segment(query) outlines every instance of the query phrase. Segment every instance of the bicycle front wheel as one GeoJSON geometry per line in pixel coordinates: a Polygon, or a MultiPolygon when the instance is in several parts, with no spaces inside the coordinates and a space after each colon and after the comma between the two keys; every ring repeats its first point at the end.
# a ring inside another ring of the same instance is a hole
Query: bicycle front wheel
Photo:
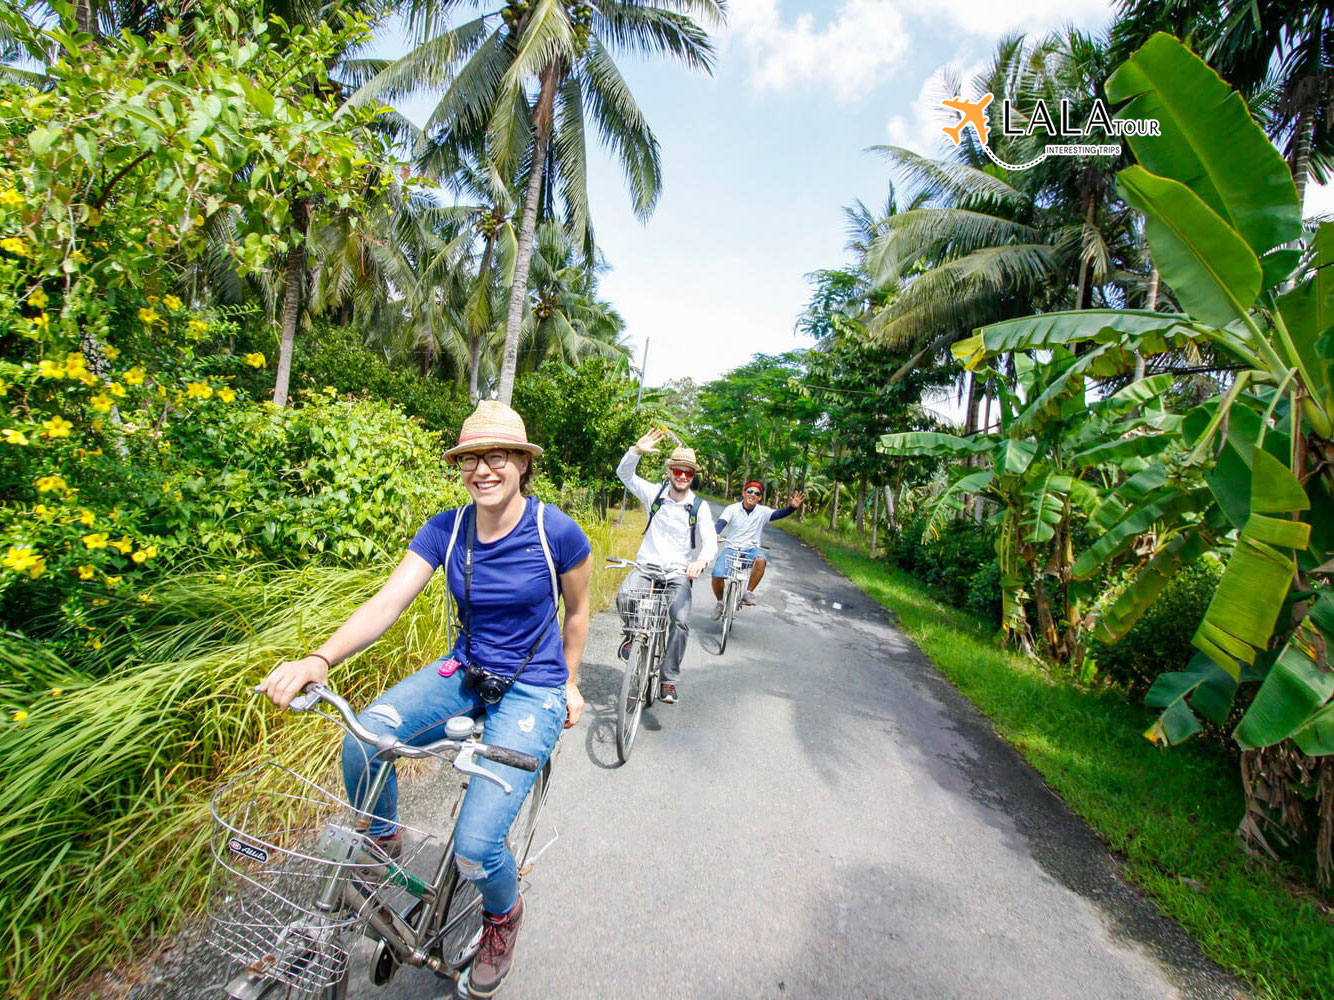
{"type": "Polygon", "coordinates": [[[650,647],[637,638],[631,650],[630,660],[624,673],[618,706],[616,737],[618,758],[621,763],[628,761],[646,699],[649,674],[650,647]]]}
{"type": "MultiPolygon", "coordinates": [[[[437,924],[443,931],[436,946],[436,952],[449,969],[457,974],[471,962],[480,944],[482,901],[476,886],[460,876],[454,857],[452,837],[447,852],[447,866],[437,924]]],[[[526,876],[530,868],[528,859],[536,832],[537,820],[545,801],[553,764],[550,758],[539,771],[505,839],[515,860],[520,879],[526,876]]]]}
{"type": "Polygon", "coordinates": [[[725,652],[736,611],[736,585],[732,580],[728,580],[725,585],[721,626],[720,655],[725,652]]]}

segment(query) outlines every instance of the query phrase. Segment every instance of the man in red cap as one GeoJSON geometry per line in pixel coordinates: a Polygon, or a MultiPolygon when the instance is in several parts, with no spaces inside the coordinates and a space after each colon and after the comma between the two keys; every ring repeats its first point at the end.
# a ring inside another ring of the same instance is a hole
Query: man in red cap
{"type": "Polygon", "coordinates": [[[751,556],[754,560],[748,588],[742,599],[744,605],[754,605],[756,601],[754,592],[764,575],[766,563],[760,546],[764,527],[768,522],[786,517],[798,510],[804,502],[804,493],[800,491],[793,492],[788,506],[777,510],[760,503],[765,489],[760,481],[750,481],[743,486],[742,500],[727,507],[716,523],[716,529],[724,546],[714,565],[712,573],[712,585],[716,603],[712,616],[715,621],[722,617],[724,584],[733,560],[739,556],[751,556]]]}

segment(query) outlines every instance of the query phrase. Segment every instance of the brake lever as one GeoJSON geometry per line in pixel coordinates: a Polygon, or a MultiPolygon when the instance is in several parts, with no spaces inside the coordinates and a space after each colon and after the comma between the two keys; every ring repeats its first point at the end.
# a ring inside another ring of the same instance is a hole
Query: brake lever
{"type": "Polygon", "coordinates": [[[453,766],[461,772],[473,776],[481,777],[492,781],[499,785],[506,794],[511,794],[512,789],[511,785],[498,775],[482,767],[475,762],[474,746],[470,743],[465,742],[460,748],[454,759],[453,766]]]}

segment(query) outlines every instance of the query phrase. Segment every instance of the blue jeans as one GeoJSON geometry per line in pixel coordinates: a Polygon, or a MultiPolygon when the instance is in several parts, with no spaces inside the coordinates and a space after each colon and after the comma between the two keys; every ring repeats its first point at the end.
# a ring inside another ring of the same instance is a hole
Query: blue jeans
{"type": "Polygon", "coordinates": [[[725,578],[730,572],[732,566],[738,555],[749,556],[752,561],[764,558],[764,549],[757,547],[751,547],[738,550],[736,547],[726,546],[715,561],[711,574],[713,578],[725,578]]]}
{"type": "MultiPolygon", "coordinates": [[[[516,682],[496,705],[485,706],[474,692],[462,690],[463,668],[446,679],[437,672],[442,661],[436,661],[392,687],[359,715],[360,722],[375,733],[389,733],[404,742],[419,746],[443,738],[448,718],[485,708],[484,742],[530,753],[545,762],[557,743],[565,721],[565,687],[545,687],[516,682]]],[[[462,876],[478,886],[486,912],[503,915],[513,908],[518,896],[517,865],[504,840],[535,778],[535,774],[478,757],[475,763],[503,777],[513,788],[508,796],[496,783],[481,778],[470,781],[453,833],[457,865],[462,876]]],[[[397,826],[397,777],[392,771],[377,802],[369,810],[361,801],[382,761],[373,758],[374,750],[349,733],[343,742],[343,775],[350,803],[374,814],[369,833],[374,837],[393,833],[397,826]]]]}
{"type": "MultiPolygon", "coordinates": [[[[678,574],[668,579],[665,585],[669,607],[669,629],[661,669],[661,682],[674,685],[679,682],[680,665],[687,646],[693,582],[683,574],[678,574]]],[[[630,596],[632,592],[646,590],[650,585],[651,579],[636,568],[627,575],[617,593],[617,606],[624,622],[632,611],[634,602],[630,596]]]]}

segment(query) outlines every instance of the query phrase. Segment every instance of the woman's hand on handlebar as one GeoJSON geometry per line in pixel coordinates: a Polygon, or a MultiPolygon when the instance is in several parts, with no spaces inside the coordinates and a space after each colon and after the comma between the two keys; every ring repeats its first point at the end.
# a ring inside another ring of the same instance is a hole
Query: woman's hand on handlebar
{"type": "Polygon", "coordinates": [[[276,666],[259,686],[258,690],[267,695],[276,706],[285,710],[294,698],[311,682],[326,684],[328,679],[328,665],[318,656],[309,655],[301,659],[283,662],[276,666]]]}

